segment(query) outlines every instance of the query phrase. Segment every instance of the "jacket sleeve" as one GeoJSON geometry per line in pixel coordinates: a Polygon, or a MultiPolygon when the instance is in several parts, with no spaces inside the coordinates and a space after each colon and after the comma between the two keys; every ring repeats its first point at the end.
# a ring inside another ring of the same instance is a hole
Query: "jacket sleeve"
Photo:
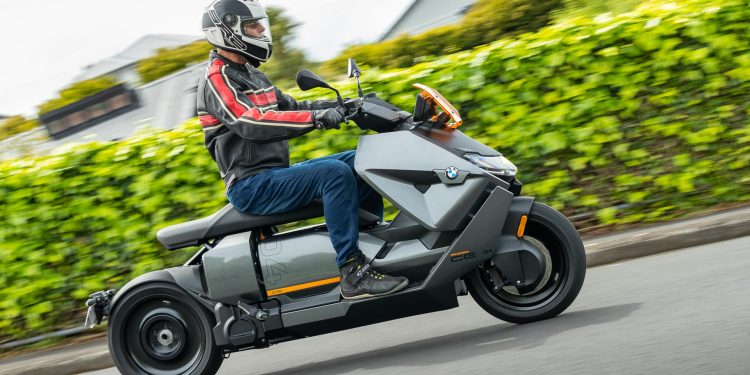
{"type": "Polygon", "coordinates": [[[207,80],[208,91],[206,95],[206,105],[207,111],[236,134],[251,141],[263,143],[272,142],[288,139],[302,135],[314,129],[312,112],[308,110],[290,111],[281,111],[271,110],[277,101],[275,87],[258,92],[244,93],[239,90],[238,85],[226,75],[222,66],[217,64],[209,69],[207,80]]]}
{"type": "Polygon", "coordinates": [[[283,93],[280,89],[276,88],[276,95],[278,99],[278,108],[281,110],[316,110],[332,108],[338,107],[338,102],[335,100],[297,101],[292,96],[283,93]]]}

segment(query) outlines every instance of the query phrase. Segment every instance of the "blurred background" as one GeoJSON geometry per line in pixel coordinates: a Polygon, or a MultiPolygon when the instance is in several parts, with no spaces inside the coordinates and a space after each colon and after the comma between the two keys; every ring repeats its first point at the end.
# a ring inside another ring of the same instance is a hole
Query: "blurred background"
{"type": "MultiPolygon", "coordinates": [[[[348,96],[356,95],[355,83],[344,78],[347,57],[355,58],[363,69],[362,86],[410,112],[417,92],[411,85],[420,82],[436,88],[459,108],[466,123],[460,130],[503,153],[518,166],[524,193],[563,211],[585,235],[745,205],[750,198],[750,11],[747,0],[604,1],[582,0],[383,0],[377,2],[268,0],[275,46],[272,59],[261,67],[279,87],[301,100],[331,96],[326,91],[295,91],[294,74],[303,67],[317,72],[348,96]]],[[[117,287],[145,272],[179,264],[192,254],[168,252],[154,238],[162,227],[210,215],[227,204],[218,171],[205,149],[195,110],[197,79],[203,74],[210,45],[202,40],[199,19],[207,0],[169,0],[114,3],[89,0],[55,1],[0,2],[1,44],[5,52],[0,70],[0,345],[82,324],[85,298],[93,291],[117,287]]],[[[355,148],[360,131],[353,127],[334,132],[314,133],[291,142],[292,160],[298,161],[355,148]]]]}

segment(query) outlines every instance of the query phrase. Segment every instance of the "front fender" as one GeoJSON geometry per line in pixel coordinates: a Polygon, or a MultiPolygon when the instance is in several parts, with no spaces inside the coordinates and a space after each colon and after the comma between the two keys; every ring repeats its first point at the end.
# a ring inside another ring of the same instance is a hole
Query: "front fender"
{"type": "Polygon", "coordinates": [[[504,223],[502,231],[502,237],[512,237],[517,239],[516,234],[517,234],[521,218],[524,214],[528,216],[535,200],[535,197],[525,196],[519,196],[513,198],[512,202],[504,223]]]}

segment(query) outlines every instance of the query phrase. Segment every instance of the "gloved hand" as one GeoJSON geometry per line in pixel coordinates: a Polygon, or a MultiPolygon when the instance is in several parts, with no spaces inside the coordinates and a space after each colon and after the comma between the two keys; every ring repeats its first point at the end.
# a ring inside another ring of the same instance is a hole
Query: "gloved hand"
{"type": "Polygon", "coordinates": [[[339,129],[341,124],[344,120],[345,115],[346,111],[343,107],[339,106],[339,107],[313,111],[314,125],[317,129],[339,129]]]}

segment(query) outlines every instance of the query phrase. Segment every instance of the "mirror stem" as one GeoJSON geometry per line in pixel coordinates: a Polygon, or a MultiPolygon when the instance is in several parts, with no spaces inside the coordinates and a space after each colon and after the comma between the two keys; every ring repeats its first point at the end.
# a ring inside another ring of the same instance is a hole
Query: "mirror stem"
{"type": "Polygon", "coordinates": [[[364,96],[363,90],[362,90],[359,77],[359,74],[356,74],[355,76],[358,88],[358,93],[360,98],[363,98],[364,96]]]}
{"type": "Polygon", "coordinates": [[[340,106],[344,106],[343,98],[341,96],[338,90],[330,86],[328,87],[335,92],[337,96],[337,100],[340,106]]]}

